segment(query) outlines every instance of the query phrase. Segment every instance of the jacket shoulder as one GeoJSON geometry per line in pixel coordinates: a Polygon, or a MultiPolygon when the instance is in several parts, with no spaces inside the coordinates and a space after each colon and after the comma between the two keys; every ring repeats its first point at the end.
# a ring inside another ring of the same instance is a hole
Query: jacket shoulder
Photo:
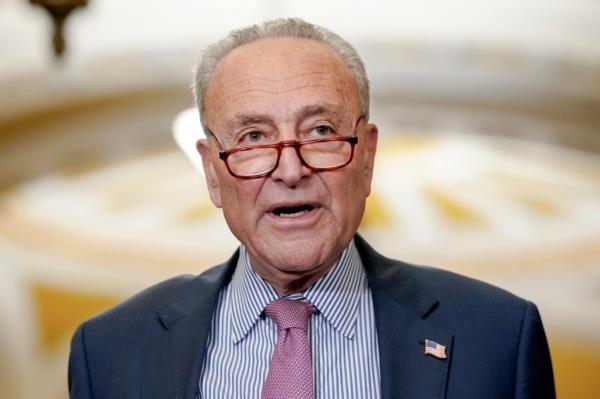
{"type": "Polygon", "coordinates": [[[419,285],[435,295],[438,300],[452,300],[453,303],[496,303],[506,305],[524,306],[528,302],[524,299],[502,288],[480,280],[455,273],[450,271],[428,266],[421,266],[404,263],[401,264],[415,280],[419,285]]]}
{"type": "MultiPolygon", "coordinates": [[[[181,275],[158,283],[143,290],[115,306],[84,322],[80,328],[85,327],[88,331],[92,330],[100,334],[110,335],[114,333],[126,331],[135,332],[139,329],[144,329],[159,322],[156,312],[160,307],[169,302],[183,292],[189,291],[193,292],[208,286],[216,286],[226,265],[222,264],[211,268],[197,276],[189,275],[181,275]]],[[[202,302],[202,293],[200,290],[197,296],[198,300],[202,302]]]]}
{"type": "Polygon", "coordinates": [[[503,289],[476,279],[445,270],[428,266],[415,265],[386,257],[376,251],[361,237],[357,234],[355,241],[368,277],[372,280],[372,284],[385,291],[399,300],[408,300],[416,298],[426,298],[425,303],[437,302],[442,306],[453,306],[458,309],[481,306],[485,307],[501,305],[516,306],[524,311],[525,305],[529,302],[503,289]]]}
{"type": "Polygon", "coordinates": [[[441,269],[425,266],[419,266],[402,263],[398,266],[405,270],[419,288],[420,292],[428,293],[435,298],[435,305],[431,310],[427,317],[429,321],[451,332],[460,332],[472,342],[477,341],[482,337],[497,337],[500,333],[503,341],[511,341],[505,345],[517,347],[519,339],[523,326],[529,316],[538,314],[537,309],[533,303],[503,289],[488,283],[441,269]]]}

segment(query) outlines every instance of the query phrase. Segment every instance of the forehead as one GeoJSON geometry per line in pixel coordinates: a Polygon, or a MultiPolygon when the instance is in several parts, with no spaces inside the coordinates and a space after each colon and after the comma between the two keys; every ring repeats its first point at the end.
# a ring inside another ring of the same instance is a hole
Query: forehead
{"type": "Polygon", "coordinates": [[[235,49],[222,60],[215,70],[205,93],[205,114],[209,123],[217,128],[229,128],[229,124],[245,119],[251,120],[254,116],[268,117],[274,120],[291,120],[301,117],[303,110],[318,110],[349,116],[358,111],[358,91],[352,73],[338,54],[331,48],[314,40],[291,38],[278,38],[274,39],[262,39],[235,49]]]}

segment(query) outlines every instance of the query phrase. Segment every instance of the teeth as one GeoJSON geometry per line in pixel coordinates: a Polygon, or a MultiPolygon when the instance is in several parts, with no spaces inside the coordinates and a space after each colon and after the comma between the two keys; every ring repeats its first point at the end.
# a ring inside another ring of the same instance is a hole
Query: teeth
{"type": "Polygon", "coordinates": [[[306,205],[293,206],[287,207],[280,207],[273,209],[272,213],[279,217],[288,218],[297,218],[302,216],[308,212],[311,212],[314,208],[314,206],[306,204],[306,205]]]}
{"type": "Polygon", "coordinates": [[[298,212],[292,213],[283,213],[279,214],[280,217],[287,218],[292,218],[299,217],[303,215],[308,212],[307,210],[303,210],[298,212]]]}

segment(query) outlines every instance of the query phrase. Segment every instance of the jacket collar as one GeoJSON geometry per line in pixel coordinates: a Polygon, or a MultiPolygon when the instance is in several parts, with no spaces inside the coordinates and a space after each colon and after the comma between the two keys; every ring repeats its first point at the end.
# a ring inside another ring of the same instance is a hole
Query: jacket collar
{"type": "MultiPolygon", "coordinates": [[[[441,399],[445,397],[447,379],[452,350],[452,335],[440,329],[427,319],[438,308],[438,301],[428,293],[410,274],[408,265],[384,257],[371,248],[360,236],[355,235],[355,244],[363,263],[373,299],[380,357],[381,399],[401,398],[408,399],[441,399]],[[426,338],[446,346],[447,359],[438,359],[424,354],[424,342],[426,338]]],[[[196,277],[179,290],[172,299],[158,309],[156,313],[162,327],[161,331],[147,340],[144,356],[143,399],[171,398],[194,399],[204,358],[212,317],[220,292],[231,279],[237,263],[239,252],[237,251],[227,262],[196,277]]]]}

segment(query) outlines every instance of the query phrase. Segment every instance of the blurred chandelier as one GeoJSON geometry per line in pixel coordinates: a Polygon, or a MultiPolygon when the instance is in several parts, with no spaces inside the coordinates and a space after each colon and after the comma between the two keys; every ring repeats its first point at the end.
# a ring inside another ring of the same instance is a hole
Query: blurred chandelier
{"type": "Polygon", "coordinates": [[[88,2],[87,0],[29,0],[31,4],[43,7],[51,16],[53,23],[52,45],[54,54],[56,59],[59,59],[63,57],[66,47],[66,42],[64,36],[64,25],[71,12],[77,8],[86,6],[88,2]]]}

